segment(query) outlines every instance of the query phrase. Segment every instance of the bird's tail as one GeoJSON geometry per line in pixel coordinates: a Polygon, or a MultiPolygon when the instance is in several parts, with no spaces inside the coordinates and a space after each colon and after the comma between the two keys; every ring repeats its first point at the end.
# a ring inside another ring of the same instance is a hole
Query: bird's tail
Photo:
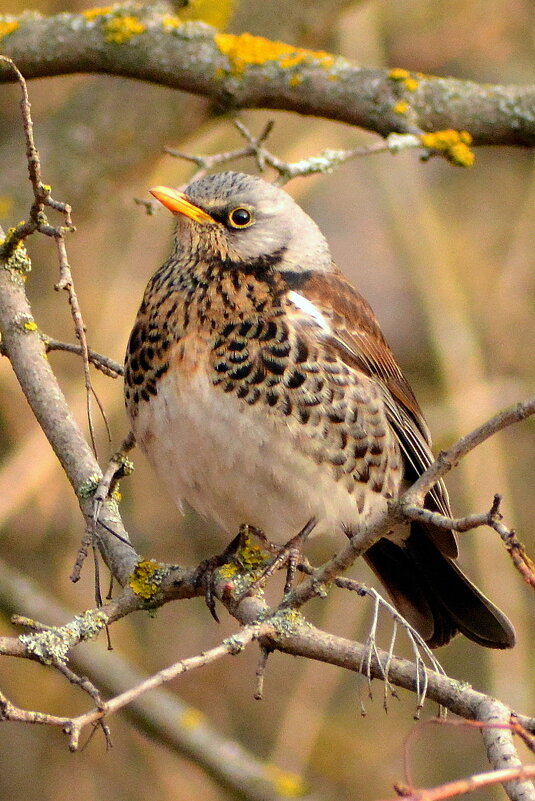
{"type": "Polygon", "coordinates": [[[471,640],[486,647],[503,649],[513,647],[515,640],[515,631],[509,620],[465,575],[453,560],[443,555],[422,524],[413,523],[408,537],[402,546],[384,538],[375,543],[365,554],[366,560],[386,588],[400,612],[419,633],[430,647],[445,645],[459,631],[471,640]]]}

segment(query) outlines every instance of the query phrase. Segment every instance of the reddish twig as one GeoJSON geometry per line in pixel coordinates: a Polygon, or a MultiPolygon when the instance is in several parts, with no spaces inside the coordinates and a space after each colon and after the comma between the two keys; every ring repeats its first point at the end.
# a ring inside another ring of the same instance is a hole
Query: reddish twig
{"type": "MultiPolygon", "coordinates": [[[[410,788],[403,785],[396,785],[395,789],[397,793],[396,799],[402,798],[406,801],[439,801],[475,791],[479,789],[497,784],[509,782],[527,780],[535,778],[535,765],[517,768],[510,768],[473,775],[469,777],[450,782],[431,788],[420,789],[410,788]]],[[[395,801],[395,799],[388,799],[388,801],[395,801]]]]}

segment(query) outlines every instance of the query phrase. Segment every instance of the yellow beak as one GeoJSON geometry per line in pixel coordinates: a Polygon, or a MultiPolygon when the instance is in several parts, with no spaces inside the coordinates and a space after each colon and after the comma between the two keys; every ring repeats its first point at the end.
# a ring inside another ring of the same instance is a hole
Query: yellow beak
{"type": "Polygon", "coordinates": [[[174,213],[181,213],[198,222],[215,224],[216,221],[207,213],[202,209],[190,202],[183,193],[168,187],[158,186],[149,190],[152,195],[168,209],[174,213]]]}

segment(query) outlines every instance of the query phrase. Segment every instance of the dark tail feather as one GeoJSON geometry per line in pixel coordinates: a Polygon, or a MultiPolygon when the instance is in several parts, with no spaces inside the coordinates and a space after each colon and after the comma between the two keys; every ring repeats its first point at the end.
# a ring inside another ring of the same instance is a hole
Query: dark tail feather
{"type": "Polygon", "coordinates": [[[459,631],[472,641],[487,647],[503,649],[513,647],[515,640],[515,632],[507,617],[468,579],[453,560],[443,555],[420,524],[412,524],[410,534],[402,547],[383,537],[366,552],[365,558],[383,583],[401,613],[421,635],[430,647],[445,645],[459,631]]]}

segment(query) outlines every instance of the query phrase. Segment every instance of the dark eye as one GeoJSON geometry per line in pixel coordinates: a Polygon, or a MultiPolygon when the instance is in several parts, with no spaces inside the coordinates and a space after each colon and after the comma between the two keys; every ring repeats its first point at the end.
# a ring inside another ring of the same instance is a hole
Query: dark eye
{"type": "Polygon", "coordinates": [[[240,228],[247,227],[252,223],[253,219],[252,213],[246,208],[238,207],[231,211],[228,218],[230,223],[233,227],[240,228]]]}

